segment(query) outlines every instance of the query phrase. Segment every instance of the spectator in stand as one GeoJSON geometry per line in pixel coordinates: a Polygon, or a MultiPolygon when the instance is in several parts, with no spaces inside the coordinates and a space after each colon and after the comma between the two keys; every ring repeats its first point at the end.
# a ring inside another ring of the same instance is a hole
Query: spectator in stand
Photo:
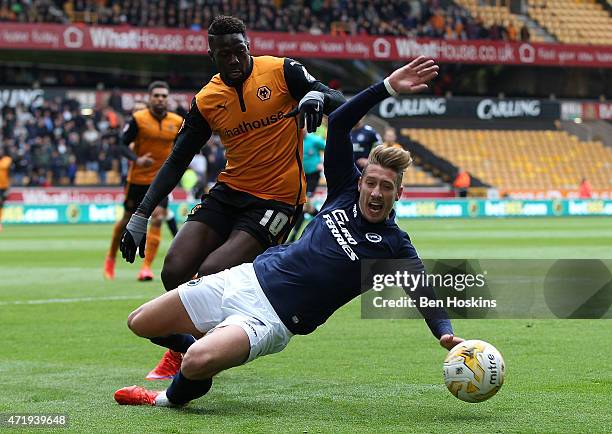
{"type": "Polygon", "coordinates": [[[584,199],[589,199],[593,197],[592,187],[591,187],[590,183],[587,179],[583,177],[579,186],[579,198],[584,199]]]}
{"type": "MultiPolygon", "coordinates": [[[[451,3],[443,7],[438,0],[345,0],[338,2],[315,0],[289,1],[269,0],[250,1],[246,0],[162,0],[158,2],[149,2],[145,0],[90,0],[86,1],[78,0],[0,0],[0,21],[69,23],[78,22],[105,25],[128,25],[142,27],[186,28],[197,31],[208,27],[213,16],[220,15],[231,15],[241,18],[249,28],[256,31],[297,32],[314,34],[359,35],[365,34],[378,35],[419,36],[452,39],[471,39],[488,37],[488,30],[469,16],[465,10],[451,3]]],[[[118,106],[113,103],[112,107],[118,112],[118,106]]]]}
{"type": "Polygon", "coordinates": [[[207,146],[202,151],[203,155],[207,157],[207,174],[206,191],[208,190],[207,186],[212,183],[215,183],[220,172],[224,169],[226,164],[225,151],[219,137],[213,134],[209,140],[207,146]]]}
{"type": "Polygon", "coordinates": [[[512,21],[510,21],[506,28],[507,39],[513,42],[518,40],[518,31],[516,27],[514,26],[512,21]]]}
{"type": "Polygon", "coordinates": [[[467,197],[468,190],[471,184],[471,178],[468,172],[462,168],[458,168],[458,172],[453,183],[453,186],[456,190],[458,196],[463,198],[467,197]]]}
{"type": "Polygon", "coordinates": [[[60,183],[66,172],[65,168],[65,164],[63,159],[58,150],[52,150],[49,164],[49,168],[51,173],[51,183],[54,184],[60,184],[60,183]]]}
{"type": "Polygon", "coordinates": [[[74,185],[75,183],[76,176],[77,170],[76,158],[74,154],[71,154],[68,159],[67,173],[67,177],[70,185],[74,185]]]}
{"type": "Polygon", "coordinates": [[[445,25],[445,21],[442,10],[438,8],[434,13],[430,20],[431,27],[433,32],[433,37],[440,38],[444,36],[445,25]]]}
{"type": "Polygon", "coordinates": [[[524,42],[526,42],[530,41],[530,32],[526,25],[524,23],[520,30],[520,40],[524,42]]]}
{"type": "Polygon", "coordinates": [[[76,101],[56,99],[46,100],[34,107],[27,107],[22,103],[17,103],[15,107],[5,106],[0,112],[0,143],[9,149],[14,158],[13,185],[44,185],[73,183],[76,179],[76,168],[82,170],[87,168],[98,171],[105,168],[118,166],[116,152],[116,137],[123,122],[122,116],[110,109],[95,110],[92,117],[86,118],[81,115],[79,105],[76,101]]]}
{"type": "Polygon", "coordinates": [[[98,163],[99,161],[98,170],[98,174],[99,180],[101,184],[107,184],[107,173],[113,169],[112,159],[105,151],[101,151],[98,157],[98,163]]]}
{"type": "Polygon", "coordinates": [[[402,149],[403,148],[401,144],[397,143],[397,134],[395,128],[391,127],[389,127],[385,129],[383,137],[383,141],[382,145],[386,147],[394,147],[402,149]]]}

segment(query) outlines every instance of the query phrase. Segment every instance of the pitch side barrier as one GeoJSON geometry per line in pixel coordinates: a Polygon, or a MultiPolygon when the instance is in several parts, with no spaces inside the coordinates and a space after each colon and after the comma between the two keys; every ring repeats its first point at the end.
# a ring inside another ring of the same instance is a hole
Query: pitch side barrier
{"type": "MultiPolygon", "coordinates": [[[[556,200],[484,200],[457,199],[455,200],[400,200],[395,207],[398,218],[405,219],[430,218],[463,218],[468,219],[498,217],[556,217],[579,216],[612,216],[612,199],[595,200],[564,199],[556,200]]],[[[3,224],[66,224],[111,223],[122,217],[123,209],[122,203],[83,203],[25,204],[7,203],[4,209],[3,224]]],[[[175,202],[170,204],[170,208],[178,218],[184,219],[196,202],[175,202]]],[[[316,206],[321,206],[324,198],[320,196],[314,200],[316,206]]]]}

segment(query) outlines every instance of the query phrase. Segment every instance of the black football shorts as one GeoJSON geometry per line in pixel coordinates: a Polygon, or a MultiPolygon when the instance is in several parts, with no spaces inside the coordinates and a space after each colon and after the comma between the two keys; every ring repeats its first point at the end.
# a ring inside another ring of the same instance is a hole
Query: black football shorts
{"type": "MultiPolygon", "coordinates": [[[[130,213],[134,213],[144,198],[149,187],[149,185],[144,185],[128,183],[125,190],[124,210],[130,213]]],[[[167,209],[169,201],[168,197],[165,197],[159,204],[160,207],[167,209]]]]}
{"type": "Polygon", "coordinates": [[[296,211],[295,207],[279,201],[262,199],[245,192],[237,191],[222,183],[217,183],[213,187],[191,211],[187,217],[187,221],[198,221],[207,224],[224,239],[227,239],[233,230],[241,230],[250,234],[254,237],[266,248],[283,243],[290,231],[295,220],[294,215],[296,211]]]}

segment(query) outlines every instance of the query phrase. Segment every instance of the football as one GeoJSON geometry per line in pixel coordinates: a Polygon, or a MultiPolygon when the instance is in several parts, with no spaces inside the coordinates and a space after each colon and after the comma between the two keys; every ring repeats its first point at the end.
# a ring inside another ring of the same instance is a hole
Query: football
{"type": "Polygon", "coordinates": [[[450,392],[459,399],[471,403],[484,401],[495,395],[499,390],[504,382],[505,370],[505,364],[501,354],[493,345],[481,340],[467,340],[457,345],[450,350],[444,361],[443,367],[445,384],[450,392]]]}

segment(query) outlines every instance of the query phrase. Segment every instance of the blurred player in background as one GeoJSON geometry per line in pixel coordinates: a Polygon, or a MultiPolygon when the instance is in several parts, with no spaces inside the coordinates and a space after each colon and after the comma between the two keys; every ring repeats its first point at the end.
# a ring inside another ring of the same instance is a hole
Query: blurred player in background
{"type": "Polygon", "coordinates": [[[8,195],[8,190],[10,186],[10,169],[13,163],[13,159],[9,156],[7,151],[4,147],[0,146],[0,232],[3,228],[2,223],[3,211],[4,203],[8,195]]]}
{"type": "MultiPolygon", "coordinates": [[[[178,228],[175,216],[171,209],[168,207],[166,210],[166,222],[169,230],[174,238],[178,232],[178,228]]],[[[132,111],[132,116],[135,112],[146,109],[148,107],[147,103],[141,100],[135,100],[133,104],[132,111]]],[[[130,151],[134,151],[135,145],[133,141],[129,146],[130,151]]],[[[176,113],[183,117],[178,112],[176,113]]]]}
{"type": "Polygon", "coordinates": [[[377,146],[383,142],[380,136],[373,127],[366,125],[364,116],[351,131],[350,135],[353,146],[353,152],[354,160],[358,168],[362,170],[367,163],[368,157],[373,147],[377,146]]]}
{"type": "MultiPolygon", "coordinates": [[[[219,73],[212,78],[195,97],[170,156],[162,167],[142,202],[126,226],[121,243],[122,256],[129,262],[133,262],[137,251],[142,255],[148,242],[145,237],[148,218],[156,207],[175,187],[195,154],[199,152],[214,132],[220,136],[226,151],[227,163],[216,184],[192,210],[167,253],[162,272],[162,280],[167,291],[191,279],[195,275],[208,275],[252,260],[267,248],[284,241],[305,199],[305,179],[302,163],[302,141],[300,119],[304,118],[308,132],[313,132],[320,125],[324,113],[328,114],[345,101],[341,93],[331,90],[312,77],[301,64],[291,59],[268,56],[251,57],[244,22],[234,17],[216,16],[208,28],[209,53],[219,73]],[[299,117],[288,117],[299,112],[299,117]]],[[[149,379],[169,378],[176,374],[181,361],[181,354],[168,352],[155,370],[148,374],[149,379]]]]}
{"type": "Polygon", "coordinates": [[[307,201],[304,206],[303,212],[297,218],[292,232],[288,240],[290,242],[295,241],[298,236],[306,214],[307,213],[314,217],[318,212],[310,200],[319,184],[321,172],[323,168],[321,153],[325,148],[325,138],[322,138],[318,131],[314,133],[307,133],[304,138],[303,143],[303,161],[304,171],[306,175],[306,183],[307,201]]]}
{"type": "MultiPolygon", "coordinates": [[[[114,227],[111,245],[106,258],[104,268],[104,274],[107,279],[114,279],[115,259],[119,245],[121,235],[133,213],[137,208],[162,164],[171,152],[173,144],[182,122],[182,117],[167,111],[169,88],[167,82],[155,81],[149,85],[149,100],[148,107],[134,112],[131,120],[126,125],[122,138],[122,144],[120,148],[123,155],[132,162],[129,170],[125,194],[124,214],[114,227]],[[133,150],[129,148],[133,142],[133,150]]],[[[169,197],[165,196],[152,214],[151,222],[147,236],[148,242],[142,267],[138,275],[138,281],[152,280],[153,276],[151,265],[156,256],[161,236],[161,224],[165,220],[169,197]]]]}

